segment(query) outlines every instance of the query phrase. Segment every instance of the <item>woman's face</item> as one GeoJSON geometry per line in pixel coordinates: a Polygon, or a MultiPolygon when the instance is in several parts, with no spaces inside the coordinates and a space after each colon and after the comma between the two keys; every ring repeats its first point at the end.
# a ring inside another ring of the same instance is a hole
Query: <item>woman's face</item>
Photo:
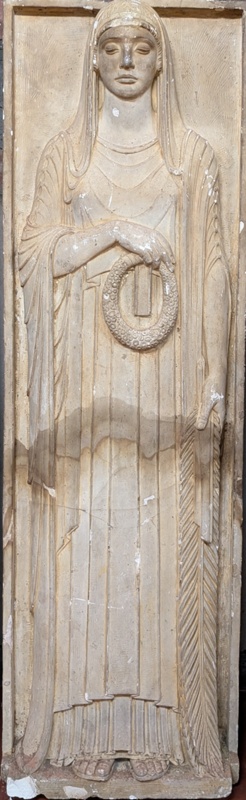
{"type": "Polygon", "coordinates": [[[99,39],[97,65],[101,79],[105,87],[113,94],[120,98],[133,99],[143,94],[150,88],[157,73],[160,69],[158,62],[157,44],[153,35],[144,28],[119,26],[109,29],[102,34],[99,39]]]}

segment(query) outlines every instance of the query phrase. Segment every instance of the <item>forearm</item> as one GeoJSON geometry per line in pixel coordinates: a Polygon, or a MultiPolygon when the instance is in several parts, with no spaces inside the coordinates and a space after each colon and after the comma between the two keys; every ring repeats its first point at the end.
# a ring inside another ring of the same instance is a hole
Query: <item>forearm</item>
{"type": "Polygon", "coordinates": [[[206,377],[203,384],[196,425],[199,430],[205,430],[211,411],[215,407],[220,423],[220,428],[223,429],[225,414],[225,399],[229,334],[230,330],[230,291],[228,274],[221,258],[214,264],[206,278],[204,289],[204,313],[203,322],[206,362],[206,377]]]}
{"type": "Polygon", "coordinates": [[[115,244],[116,238],[113,226],[109,223],[103,223],[87,230],[89,231],[73,232],[67,233],[60,237],[55,247],[53,261],[54,265],[53,272],[55,278],[61,277],[69,273],[73,273],[93,258],[106,250],[115,244]]]}
{"type": "Polygon", "coordinates": [[[228,275],[222,262],[216,262],[206,279],[205,286],[204,309],[204,332],[206,348],[206,354],[208,374],[219,377],[226,380],[228,343],[230,327],[230,292],[228,275]]]}

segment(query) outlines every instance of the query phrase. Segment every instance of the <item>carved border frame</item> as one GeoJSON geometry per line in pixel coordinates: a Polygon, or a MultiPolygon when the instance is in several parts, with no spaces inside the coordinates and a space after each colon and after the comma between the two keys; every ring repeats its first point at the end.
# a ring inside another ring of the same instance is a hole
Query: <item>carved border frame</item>
{"type": "MultiPolygon", "coordinates": [[[[149,3],[166,16],[240,17],[242,21],[243,45],[243,61],[241,159],[241,187],[240,218],[244,223],[239,242],[239,265],[238,274],[236,331],[232,346],[235,350],[235,363],[233,389],[230,402],[235,410],[235,440],[227,442],[227,455],[234,473],[233,492],[233,509],[232,524],[228,523],[225,535],[225,546],[221,555],[220,566],[223,576],[219,589],[219,613],[227,622],[227,630],[222,625],[218,632],[220,705],[223,722],[228,729],[228,747],[231,754],[231,765],[235,781],[238,775],[237,745],[238,735],[238,699],[239,695],[238,664],[240,627],[241,565],[241,543],[243,439],[244,365],[244,331],[246,252],[246,193],[242,191],[246,181],[246,79],[246,30],[245,26],[246,0],[166,0],[149,3]],[[233,528],[233,542],[229,537],[233,528]],[[237,359],[239,351],[242,355],[237,359]]],[[[101,8],[104,0],[46,0],[5,0],[4,32],[5,36],[4,61],[4,81],[8,94],[5,106],[4,161],[4,259],[5,289],[4,308],[5,332],[4,336],[5,350],[5,411],[4,434],[4,485],[3,518],[4,574],[3,597],[4,601],[3,626],[3,754],[7,760],[12,751],[14,731],[14,682],[12,625],[13,613],[14,537],[15,500],[14,491],[15,441],[15,353],[14,330],[14,259],[15,255],[13,217],[13,164],[14,144],[13,129],[14,125],[13,94],[13,58],[12,51],[14,15],[20,13],[50,13],[93,15],[101,8]]],[[[224,497],[224,519],[227,519],[228,498],[224,497]]]]}

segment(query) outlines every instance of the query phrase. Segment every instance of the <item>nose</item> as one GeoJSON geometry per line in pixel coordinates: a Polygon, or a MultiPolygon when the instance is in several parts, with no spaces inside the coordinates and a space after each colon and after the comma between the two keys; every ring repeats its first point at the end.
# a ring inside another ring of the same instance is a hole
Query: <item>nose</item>
{"type": "Polygon", "coordinates": [[[123,43],[120,67],[125,69],[134,68],[133,57],[133,52],[132,47],[131,45],[127,43],[123,43]]]}

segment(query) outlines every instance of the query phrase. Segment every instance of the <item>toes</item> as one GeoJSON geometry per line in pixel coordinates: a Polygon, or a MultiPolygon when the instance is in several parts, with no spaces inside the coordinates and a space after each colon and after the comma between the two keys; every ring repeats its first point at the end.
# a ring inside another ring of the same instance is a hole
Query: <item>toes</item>
{"type": "Polygon", "coordinates": [[[74,770],[77,775],[86,779],[102,780],[106,780],[109,776],[111,772],[113,765],[113,760],[97,760],[93,759],[83,760],[82,759],[74,762],[74,770]]]}
{"type": "Polygon", "coordinates": [[[97,766],[97,761],[93,761],[91,760],[87,762],[87,765],[85,771],[86,775],[90,776],[90,777],[94,776],[97,766]]]}
{"type": "Polygon", "coordinates": [[[89,763],[88,760],[84,760],[76,759],[74,762],[73,767],[74,771],[79,775],[82,777],[85,776],[88,764],[89,763]]]}
{"type": "Polygon", "coordinates": [[[131,763],[132,768],[134,773],[137,777],[142,778],[146,776],[147,774],[147,769],[146,762],[143,760],[132,760],[131,763]]]}
{"type": "Polygon", "coordinates": [[[131,762],[132,769],[135,775],[138,780],[154,780],[159,778],[163,775],[166,770],[166,764],[164,765],[160,759],[156,759],[140,759],[139,761],[133,760],[131,762]]]}
{"type": "Polygon", "coordinates": [[[155,773],[156,775],[155,763],[153,760],[149,760],[146,762],[147,772],[150,777],[154,777],[155,773]]]}
{"type": "Polygon", "coordinates": [[[148,775],[153,778],[157,777],[163,773],[163,770],[161,761],[159,760],[149,759],[146,763],[148,775]]]}
{"type": "Polygon", "coordinates": [[[156,774],[159,775],[163,773],[163,766],[162,761],[158,759],[159,760],[154,760],[153,762],[156,774]]]}
{"type": "Polygon", "coordinates": [[[110,761],[106,761],[100,760],[97,764],[96,768],[95,773],[99,778],[104,779],[108,778],[110,774],[112,768],[113,762],[109,760],[110,761]]]}
{"type": "Polygon", "coordinates": [[[139,759],[139,761],[131,761],[131,766],[135,776],[139,781],[152,781],[157,779],[161,777],[166,770],[162,763],[161,759],[156,758],[148,758],[147,760],[139,759]]]}

